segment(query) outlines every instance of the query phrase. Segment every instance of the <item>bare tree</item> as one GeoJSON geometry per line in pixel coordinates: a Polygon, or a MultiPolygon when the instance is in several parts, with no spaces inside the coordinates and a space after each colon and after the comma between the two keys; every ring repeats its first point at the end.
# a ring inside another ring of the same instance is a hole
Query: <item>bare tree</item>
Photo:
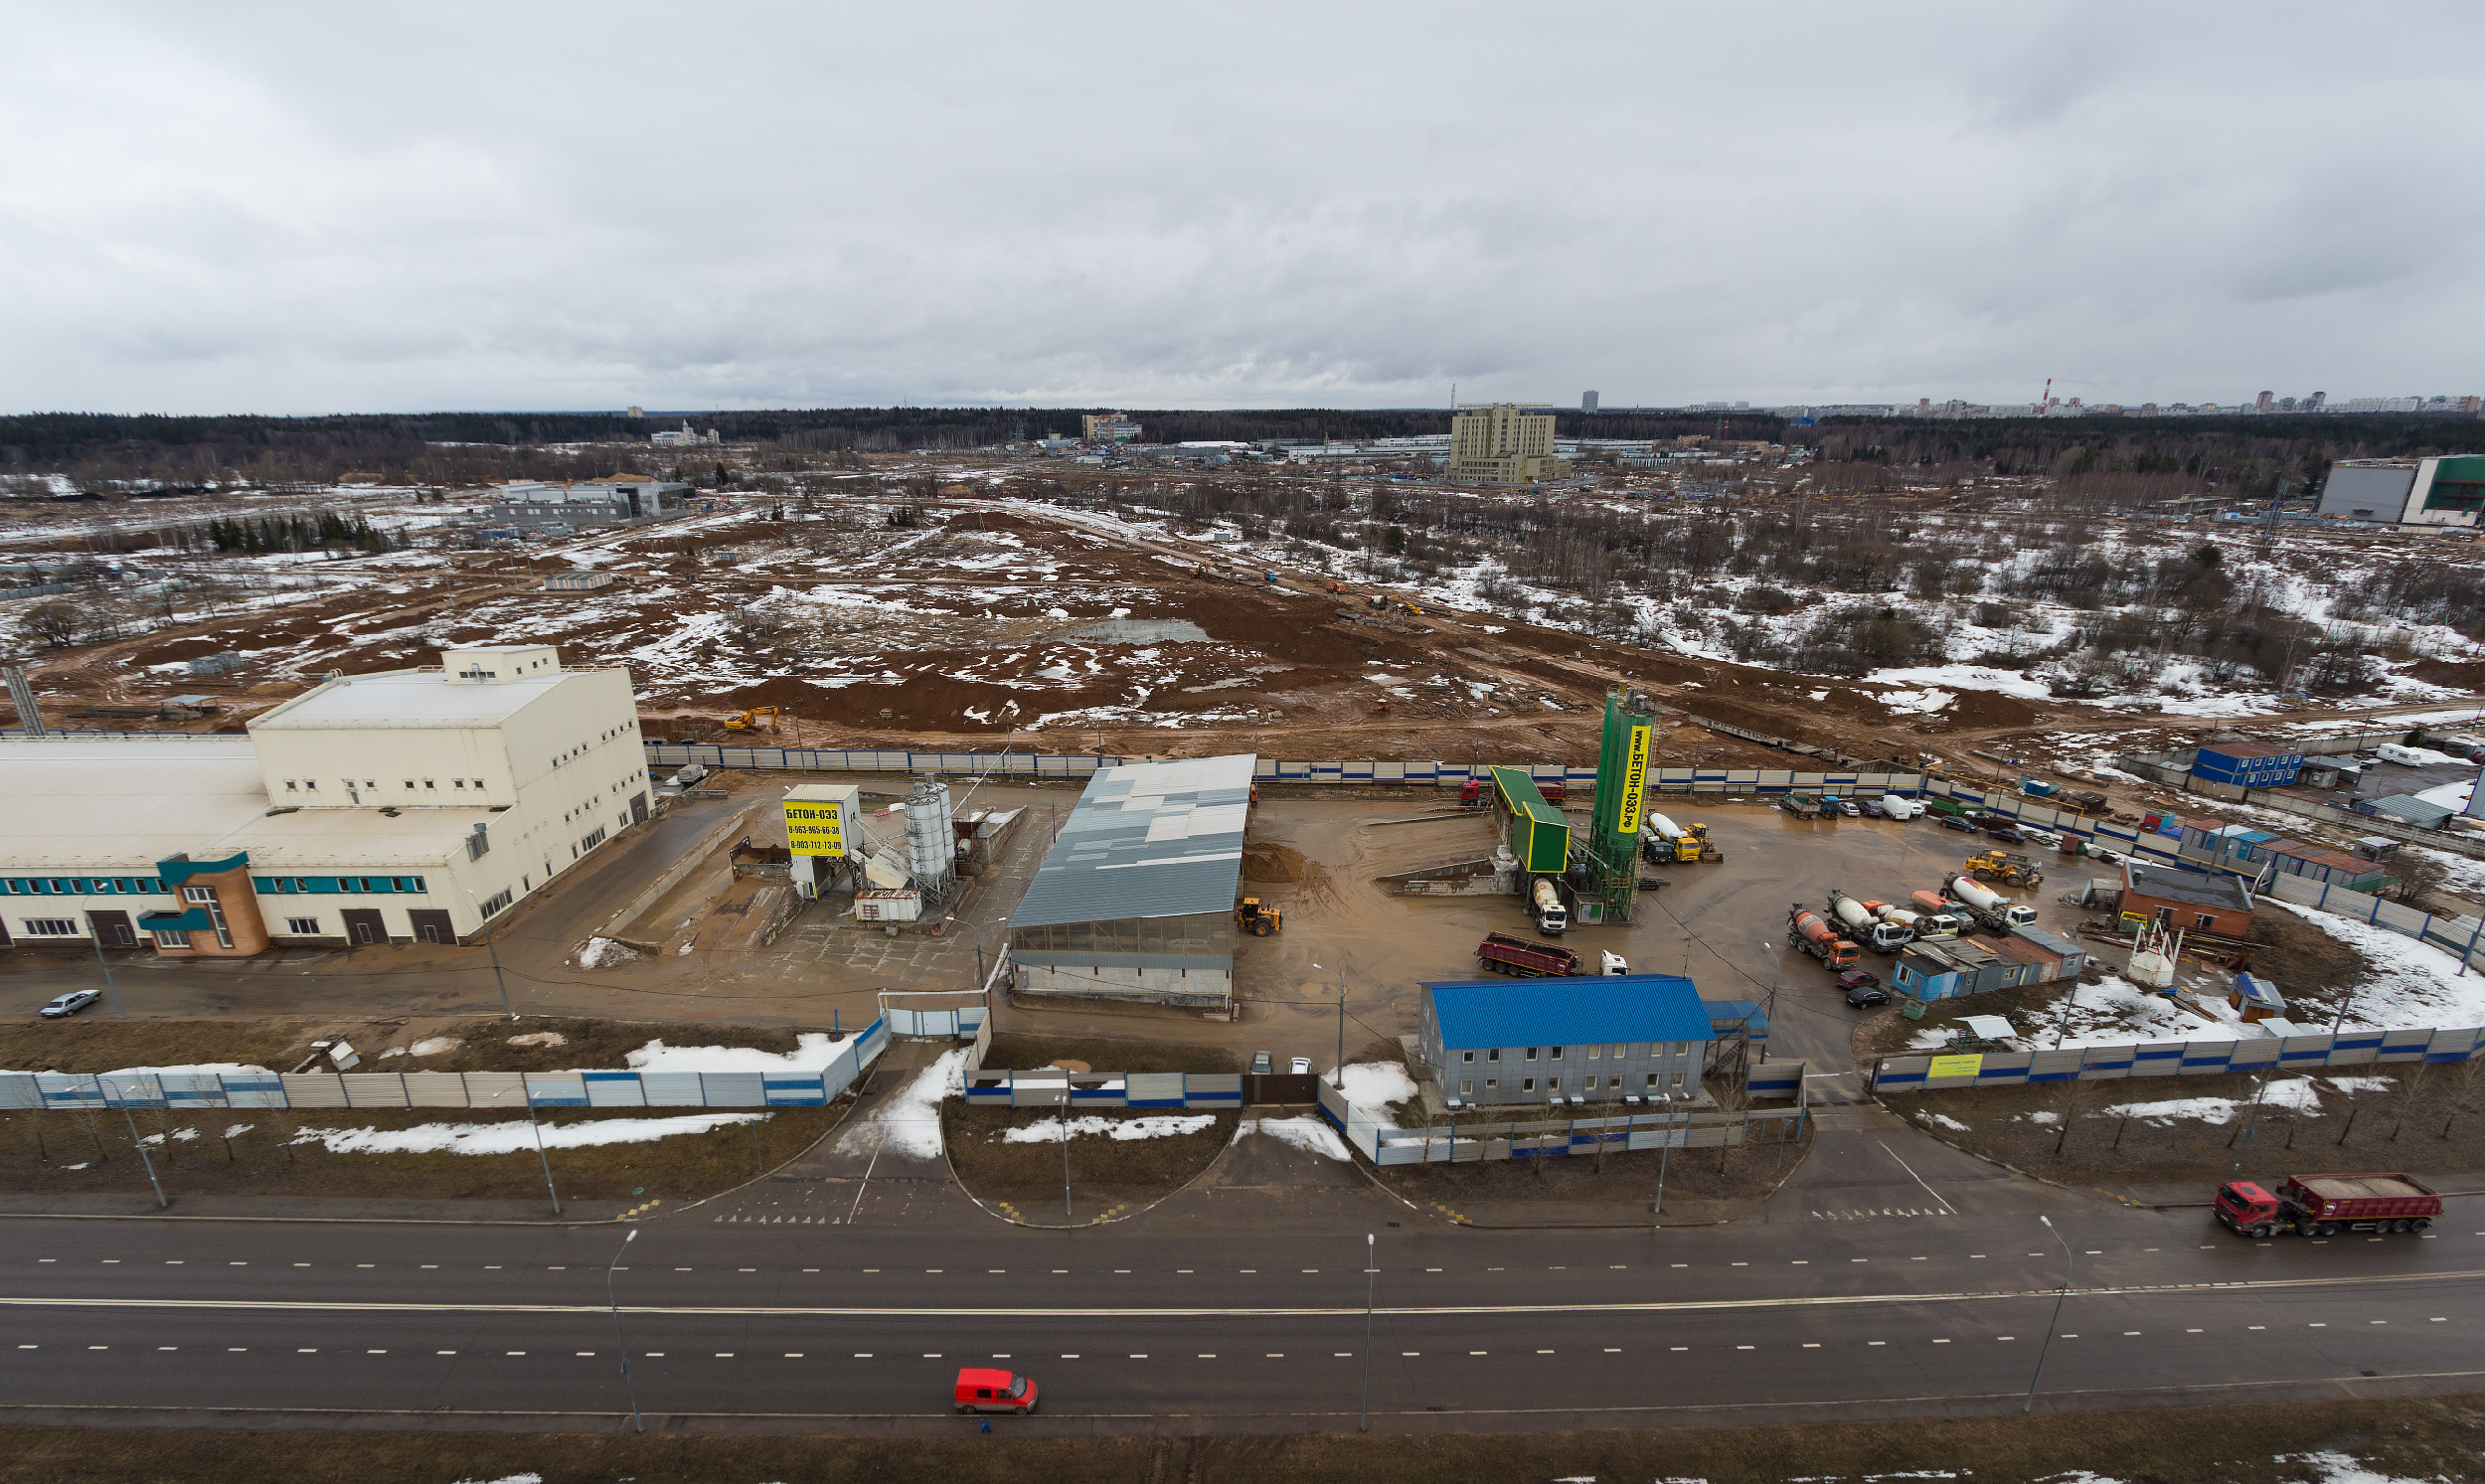
{"type": "Polygon", "coordinates": [[[2445,1091],[2446,1115],[2440,1137],[2447,1140],[2458,1117],[2485,1109],[2485,1057],[2472,1056],[2449,1074],[2445,1091]]]}
{"type": "Polygon", "coordinates": [[[49,602],[37,606],[24,616],[24,627],[54,648],[66,648],[72,644],[83,621],[80,611],[73,605],[61,602],[49,602]]]}
{"type": "Polygon", "coordinates": [[[2407,1065],[2398,1071],[2396,1084],[2391,1093],[2391,1102],[2395,1119],[2391,1142],[2397,1141],[2408,1117],[2425,1098],[2433,1071],[2432,1065],[2420,1062],[2407,1065]]]}

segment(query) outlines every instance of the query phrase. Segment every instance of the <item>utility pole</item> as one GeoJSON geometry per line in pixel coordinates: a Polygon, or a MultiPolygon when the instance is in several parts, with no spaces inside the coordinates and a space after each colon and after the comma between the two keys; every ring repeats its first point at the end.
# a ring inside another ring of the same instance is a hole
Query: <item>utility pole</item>
{"type": "Polygon", "coordinates": [[[636,1398],[628,1351],[621,1330],[613,1284],[613,1276],[619,1259],[638,1234],[638,1228],[632,1227],[608,1267],[607,1274],[608,1306],[616,1336],[616,1345],[620,1352],[620,1368],[630,1400],[635,1431],[644,1433],[643,1417],[636,1398]]]}
{"type": "Polygon", "coordinates": [[[104,957],[99,934],[92,931],[93,924],[90,916],[89,923],[91,938],[98,961],[117,1013],[121,1019],[128,1020],[125,1005],[120,997],[108,964],[104,957]]]}
{"type": "Polygon", "coordinates": [[[170,1203],[164,1192],[143,1142],[136,1129],[133,1117],[125,1100],[121,1106],[133,1141],[148,1176],[160,1209],[167,1209],[170,1203]]]}

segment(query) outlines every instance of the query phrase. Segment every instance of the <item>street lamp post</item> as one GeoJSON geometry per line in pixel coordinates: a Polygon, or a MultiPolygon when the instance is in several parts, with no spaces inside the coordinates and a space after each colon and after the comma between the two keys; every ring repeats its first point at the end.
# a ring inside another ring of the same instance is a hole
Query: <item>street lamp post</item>
{"type": "Polygon", "coordinates": [[[628,1351],[621,1331],[613,1285],[618,1260],[638,1234],[638,1230],[633,1226],[608,1267],[607,1274],[608,1306],[616,1336],[616,1344],[620,1353],[620,1370],[627,1389],[633,1415],[634,1431],[644,1433],[643,1418],[636,1399],[628,1351]]]}
{"type": "MultiPolygon", "coordinates": [[[[496,981],[505,1011],[513,1021],[519,1019],[510,1001],[502,968],[498,959],[494,931],[486,918],[483,923],[486,944],[496,981]]],[[[464,889],[471,906],[475,906],[480,918],[480,907],[474,897],[473,889],[464,889]]]]}
{"type": "Polygon", "coordinates": [[[120,1019],[128,1019],[124,1003],[118,994],[116,984],[104,956],[99,933],[94,933],[90,938],[95,950],[98,963],[120,1019]]]}
{"type": "Polygon", "coordinates": [[[128,1106],[124,1100],[122,1108],[135,1148],[139,1154],[159,1204],[159,1209],[168,1209],[169,1201],[154,1170],[143,1141],[139,1135],[128,1106]]]}
{"type": "Polygon", "coordinates": [[[531,1093],[525,1084],[524,1073],[519,1073],[520,1081],[515,1085],[493,1094],[490,1100],[495,1100],[511,1091],[519,1091],[526,1106],[537,1149],[555,1214],[561,1214],[561,1205],[550,1168],[548,1155],[542,1137],[540,1124],[533,1107],[531,1093]]]}
{"type": "Polygon", "coordinates": [[[1367,1233],[1367,1334],[1364,1348],[1363,1385],[1362,1404],[1359,1431],[1369,1432],[1369,1401],[1372,1345],[1374,1332],[1374,1307],[1377,1294],[1377,1253],[1375,1247],[1375,1234],[1367,1233]]]}
{"type": "Polygon", "coordinates": [[[2054,1334],[2059,1325],[2060,1316],[2071,1286],[2073,1257],[2066,1239],[2047,1216],[2041,1216],[2040,1220],[2063,1246],[2066,1262],[2064,1282],[2040,1355],[2023,1407],[2023,1414],[2032,1410],[2034,1399],[2054,1334]]]}

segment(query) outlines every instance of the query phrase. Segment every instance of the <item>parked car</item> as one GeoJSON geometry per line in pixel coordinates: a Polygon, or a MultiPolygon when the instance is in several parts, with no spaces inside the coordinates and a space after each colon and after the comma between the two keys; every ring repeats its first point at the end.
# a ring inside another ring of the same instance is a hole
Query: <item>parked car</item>
{"type": "Polygon", "coordinates": [[[953,1403],[960,1413],[1001,1411],[1025,1416],[1038,1405],[1039,1389],[1032,1380],[1003,1369],[965,1368],[958,1371],[953,1389],[953,1403]]]}
{"type": "Polygon", "coordinates": [[[1840,972],[1836,981],[1840,990],[1851,992],[1860,987],[1878,987],[1882,982],[1878,976],[1868,971],[1857,969],[1840,972]]]}
{"type": "Polygon", "coordinates": [[[1249,1069],[1250,1072],[1257,1075],[1266,1075],[1271,1073],[1273,1070],[1272,1054],[1265,1051],[1258,1051],[1253,1054],[1249,1069]]]}
{"type": "Polygon", "coordinates": [[[1944,814],[1937,817],[1941,828],[1968,833],[1979,833],[1979,825],[1971,819],[1956,815],[1944,814]]]}
{"type": "Polygon", "coordinates": [[[1310,1058],[1298,1056],[1291,1059],[1289,1065],[1289,1073],[1293,1075],[1303,1075],[1310,1074],[1312,1071],[1312,1064],[1310,1058]]]}
{"type": "Polygon", "coordinates": [[[64,1018],[79,1013],[101,999],[101,992],[90,989],[84,989],[62,994],[40,1008],[39,1015],[43,1018],[64,1018]]]}
{"type": "Polygon", "coordinates": [[[1857,802],[1863,817],[1880,818],[1889,818],[1888,812],[1882,800],[1875,798],[1867,798],[1857,802]]]}
{"type": "Polygon", "coordinates": [[[1999,822],[1985,826],[1984,832],[1988,838],[2005,844],[2022,844],[2027,843],[2028,836],[2015,825],[1999,822]]]}
{"type": "Polygon", "coordinates": [[[1853,1008],[1865,1008],[1888,1005],[1891,1001],[1890,993],[1876,984],[1863,984],[1848,989],[1845,995],[1846,1002],[1853,1008]]]}

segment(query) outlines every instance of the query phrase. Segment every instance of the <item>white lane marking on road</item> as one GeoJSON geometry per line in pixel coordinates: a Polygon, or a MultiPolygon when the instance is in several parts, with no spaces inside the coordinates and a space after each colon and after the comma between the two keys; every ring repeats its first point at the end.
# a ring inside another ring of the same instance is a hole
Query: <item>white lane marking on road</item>
{"type": "Polygon", "coordinates": [[[1212,1360],[1217,1358],[1214,1353],[1199,1353],[1195,1358],[1212,1360]]]}
{"type": "Polygon", "coordinates": [[[1471,1356],[1486,1356],[1488,1352],[1480,1350],[1472,1350],[1467,1353],[1471,1356]]]}
{"type": "Polygon", "coordinates": [[[424,1263],[419,1265],[423,1269],[436,1269],[439,1264],[429,1263],[424,1263]]]}
{"type": "Polygon", "coordinates": [[[1611,1354],[1616,1354],[1621,1353],[1620,1349],[1615,1347],[1608,1347],[1604,1349],[1604,1353],[1611,1354]]]}
{"type": "Polygon", "coordinates": [[[873,1353],[855,1353],[854,1358],[861,1359],[870,1359],[874,1358],[873,1353]]]}
{"type": "MultiPolygon", "coordinates": [[[[122,1259],[99,1259],[103,1265],[116,1265],[120,1263],[122,1259]]],[[[305,1264],[295,1264],[298,1265],[307,1265],[305,1264]]]]}
{"type": "Polygon", "coordinates": [[[523,1357],[528,1353],[524,1351],[509,1351],[504,1354],[510,1357],[523,1357]]]}
{"type": "Polygon", "coordinates": [[[1005,1274],[1007,1269],[987,1269],[987,1274],[1005,1274]]]}
{"type": "Polygon", "coordinates": [[[2246,1329],[2253,1330],[2264,1330],[2267,1326],[2259,1325],[2249,1325],[2246,1329]]]}
{"type": "Polygon", "coordinates": [[[1556,1353],[1553,1349],[1540,1349],[1535,1352],[1541,1355],[1550,1355],[1556,1353]]]}
{"type": "Polygon", "coordinates": [[[1065,1274],[1070,1271],[1066,1269],[1055,1269],[1051,1271],[1055,1274],[1065,1274]]]}
{"type": "Polygon", "coordinates": [[[454,1356],[458,1352],[454,1350],[438,1350],[434,1352],[436,1356],[454,1356]]]}
{"type": "Polygon", "coordinates": [[[109,1349],[108,1345],[95,1344],[85,1347],[90,1351],[100,1351],[109,1349]]]}
{"type": "Polygon", "coordinates": [[[2141,1335],[2143,1332],[2135,1331],[2127,1331],[2123,1333],[2125,1337],[2135,1337],[2141,1335]]]}
{"type": "Polygon", "coordinates": [[[156,1348],[160,1352],[176,1352],[179,1347],[175,1346],[160,1346],[156,1348]]]}
{"type": "Polygon", "coordinates": [[[1869,1347],[1876,1347],[1885,1346],[1888,1342],[1876,1340],[1876,1341],[1867,1342],[1869,1347]]]}
{"type": "MultiPolygon", "coordinates": [[[[664,1358],[667,1352],[651,1351],[642,1352],[643,1357],[648,1358],[664,1358]]],[[[442,1352],[446,1354],[454,1354],[454,1352],[442,1352]]]]}
{"type": "Polygon", "coordinates": [[[1945,1344],[1952,1343],[1947,1338],[1937,1338],[1932,1341],[1933,1344],[1945,1344]]]}
{"type": "Polygon", "coordinates": [[[36,1344],[20,1344],[17,1348],[24,1350],[33,1350],[39,1348],[36,1344]]]}
{"type": "Polygon", "coordinates": [[[576,1352],[575,1356],[579,1358],[592,1358],[595,1352],[576,1352]]]}
{"type": "Polygon", "coordinates": [[[1408,1358],[1419,1357],[1420,1352],[1402,1352],[1402,1358],[1408,1358]]]}
{"type": "Polygon", "coordinates": [[[2312,1322],[2307,1326],[2316,1328],[2323,1327],[2328,1327],[2326,1322],[2312,1322]]]}
{"type": "Polygon", "coordinates": [[[1801,1348],[1821,1348],[1818,1342],[1805,1342],[1801,1348]]]}
{"type": "MultiPolygon", "coordinates": [[[[484,1270],[501,1270],[502,1264],[484,1264],[484,1270]]],[[[306,1264],[296,1264],[299,1265],[308,1265],[306,1264]]]]}
{"type": "MultiPolygon", "coordinates": [[[[1353,1306],[1130,1307],[1064,1308],[976,1306],[877,1307],[730,1305],[642,1306],[621,1311],[633,1315],[851,1318],[1029,1318],[1346,1317],[1366,1312],[1353,1306]]],[[[2057,1297],[2064,1289],[2047,1286],[2033,1289],[1958,1290],[1732,1299],[1397,1306],[1371,1311],[1398,1317],[1521,1314],[1642,1313],[1970,1302],[2057,1297]]],[[[519,1314],[607,1314],[608,1305],[559,1304],[12,1296],[0,1295],[0,1308],[217,1310],[300,1312],[519,1314]]],[[[2485,1269],[2474,1269],[2149,1285],[2118,1285],[2069,1290],[2080,1296],[2130,1296],[2455,1282],[2485,1278],[2485,1269]]]]}
{"type": "Polygon", "coordinates": [[[384,1349],[367,1349],[365,1354],[376,1355],[384,1355],[389,1352],[384,1349]]]}
{"type": "Polygon", "coordinates": [[[755,1272],[757,1269],[750,1267],[744,1267],[739,1269],[739,1271],[746,1272],[755,1272]]]}
{"type": "Polygon", "coordinates": [[[1332,1358],[1352,1358],[1355,1352],[1334,1352],[1332,1358]]]}
{"type": "Polygon", "coordinates": [[[1877,1139],[1876,1141],[1920,1187],[1940,1205],[1942,1215],[1956,1215],[1955,1211],[1949,1207],[1945,1200],[1935,1191],[1884,1142],[1877,1139]]]}
{"type": "Polygon", "coordinates": [[[1688,1351],[1689,1347],[1685,1346],[1674,1346],[1669,1348],[1676,1352],[1681,1352],[1688,1351]]]}
{"type": "MultiPolygon", "coordinates": [[[[793,1359],[800,1359],[805,1358],[804,1353],[794,1352],[784,1353],[784,1358],[793,1359]]],[[[583,1354],[592,1354],[590,1353],[580,1353],[583,1354]]]]}
{"type": "Polygon", "coordinates": [[[184,1259],[167,1259],[164,1265],[185,1265],[184,1259]]]}
{"type": "Polygon", "coordinates": [[[2015,1336],[2007,1335],[2000,1335],[1995,1338],[1999,1341],[2010,1341],[2015,1340],[2015,1336]]]}
{"type": "Polygon", "coordinates": [[[2185,1331],[2187,1333],[2203,1333],[2204,1331],[2198,1328],[2190,1328],[2185,1331]]]}
{"type": "Polygon", "coordinates": [[[306,1268],[313,1265],[307,1262],[295,1262],[290,1265],[297,1268],[306,1268]]]}
{"type": "Polygon", "coordinates": [[[1809,1265],[1809,1259],[1790,1259],[1790,1265],[1809,1265]]]}
{"type": "Polygon", "coordinates": [[[1754,1350],[1756,1346],[1745,1344],[1735,1347],[1739,1350],[1754,1350]]]}
{"type": "Polygon", "coordinates": [[[2369,1322],[2374,1325],[2388,1325],[2388,1320],[2374,1320],[2369,1322]]]}
{"type": "Polygon", "coordinates": [[[1284,1353],[1265,1353],[1264,1358],[1275,1359],[1280,1359],[1284,1358],[1284,1353]]]}

